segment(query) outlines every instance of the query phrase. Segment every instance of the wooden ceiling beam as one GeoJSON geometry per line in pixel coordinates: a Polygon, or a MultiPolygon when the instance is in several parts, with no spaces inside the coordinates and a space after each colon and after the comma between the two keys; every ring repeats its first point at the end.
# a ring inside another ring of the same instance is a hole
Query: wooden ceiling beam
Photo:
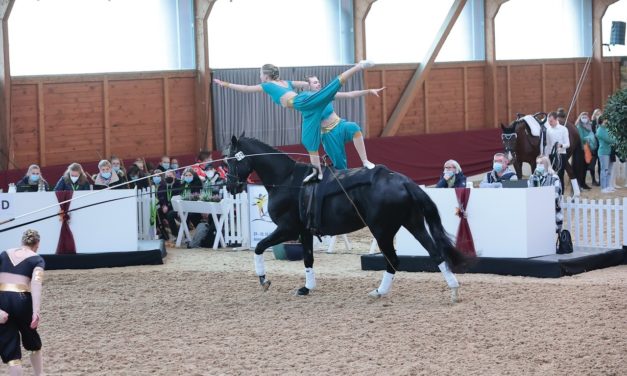
{"type": "Polygon", "coordinates": [[[372,5],[377,0],[353,0],[353,18],[354,30],[355,62],[357,62],[366,59],[366,33],[365,20],[370,10],[372,5]]]}
{"type": "Polygon", "coordinates": [[[441,48],[446,40],[458,17],[462,11],[467,1],[465,0],[455,0],[435,37],[434,41],[422,60],[420,62],[409,83],[406,87],[401,97],[390,118],[385,125],[381,135],[383,137],[394,136],[397,132],[405,115],[412,104],[417,92],[423,84],[441,48]]]}
{"type": "Polygon", "coordinates": [[[485,102],[485,119],[486,125],[493,127],[498,127],[498,109],[497,78],[495,43],[495,18],[499,11],[502,4],[509,0],[485,0],[484,9],[484,27],[485,49],[485,78],[484,82],[485,102]]]}
{"type": "Polygon", "coordinates": [[[1,24],[0,33],[0,48],[2,52],[0,55],[0,68],[1,72],[0,77],[0,170],[7,170],[13,160],[13,154],[11,138],[11,110],[10,106],[11,88],[10,75],[9,52],[8,25],[8,20],[15,1],[16,0],[0,0],[0,20],[1,24]]]}

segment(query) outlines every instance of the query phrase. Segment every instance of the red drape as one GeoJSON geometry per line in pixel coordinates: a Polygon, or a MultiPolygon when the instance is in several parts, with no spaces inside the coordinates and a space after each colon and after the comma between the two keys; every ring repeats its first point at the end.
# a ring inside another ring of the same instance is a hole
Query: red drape
{"type": "Polygon", "coordinates": [[[68,212],[71,202],[61,203],[71,199],[74,191],[57,191],[56,194],[58,201],[61,202],[59,216],[62,223],[56,254],[76,254],[76,247],[72,232],[69,225],[70,215],[68,212]]]}
{"type": "Polygon", "coordinates": [[[459,207],[457,209],[457,214],[461,220],[458,229],[456,241],[456,246],[464,253],[469,255],[476,256],[473,238],[470,229],[467,218],[467,212],[466,210],[470,195],[472,189],[466,188],[455,188],[455,191],[459,207]]]}

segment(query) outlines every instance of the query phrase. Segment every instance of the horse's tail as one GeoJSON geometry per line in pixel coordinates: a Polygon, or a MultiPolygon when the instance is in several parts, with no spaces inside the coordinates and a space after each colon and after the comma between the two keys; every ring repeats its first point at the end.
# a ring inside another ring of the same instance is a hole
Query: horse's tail
{"type": "Polygon", "coordinates": [[[466,255],[457,248],[445,230],[442,224],[438,209],[432,199],[419,187],[413,183],[405,183],[405,186],[412,198],[415,209],[422,212],[429,228],[430,233],[436,246],[453,271],[462,271],[471,266],[475,258],[466,255]]]}

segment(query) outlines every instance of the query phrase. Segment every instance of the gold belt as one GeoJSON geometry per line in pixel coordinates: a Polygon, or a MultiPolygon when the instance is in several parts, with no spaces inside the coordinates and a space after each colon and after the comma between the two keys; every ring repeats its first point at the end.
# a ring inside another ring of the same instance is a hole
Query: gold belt
{"type": "Polygon", "coordinates": [[[336,117],[332,123],[330,125],[322,127],[321,133],[325,134],[330,132],[340,123],[341,119],[342,118],[336,117]]]}
{"type": "Polygon", "coordinates": [[[289,108],[293,108],[294,106],[294,97],[293,97],[289,99],[288,99],[286,103],[286,106],[289,108]]]}
{"type": "Polygon", "coordinates": [[[14,292],[23,293],[30,292],[30,288],[28,285],[22,284],[4,283],[0,283],[0,291],[5,292],[14,292]]]}

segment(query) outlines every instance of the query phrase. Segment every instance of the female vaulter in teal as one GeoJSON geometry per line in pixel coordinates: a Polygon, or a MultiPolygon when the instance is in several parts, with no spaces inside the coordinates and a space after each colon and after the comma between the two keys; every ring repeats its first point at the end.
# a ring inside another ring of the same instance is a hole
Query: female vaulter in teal
{"type": "Polygon", "coordinates": [[[274,102],[283,107],[292,108],[302,113],[303,121],[301,141],[309,153],[311,162],[316,170],[306,177],[304,183],[315,179],[322,180],[322,170],[318,150],[320,144],[322,115],[324,110],[332,101],[344,82],[358,71],[374,66],[372,62],[364,60],[342,73],[325,87],[314,93],[308,92],[296,93],[293,88],[305,88],[309,86],[309,82],[301,81],[289,81],[281,80],[279,68],[271,64],[265,64],[261,69],[260,76],[261,84],[255,85],[245,85],[233,84],[216,79],[213,80],[218,85],[242,92],[264,92],[269,95],[274,102]]]}
{"type": "MultiPolygon", "coordinates": [[[[375,165],[368,161],[362,132],[359,124],[340,118],[335,112],[331,102],[324,109],[322,113],[321,130],[321,140],[324,149],[331,159],[336,169],[348,169],[347,160],[345,148],[345,144],[352,140],[364,167],[371,169],[375,165]]],[[[355,98],[371,94],[379,97],[379,92],[386,88],[380,88],[378,89],[371,89],[336,93],[335,99],[342,98],[355,98]]],[[[321,84],[319,80],[315,75],[307,77],[311,93],[315,93],[321,90],[321,84]]]]}

